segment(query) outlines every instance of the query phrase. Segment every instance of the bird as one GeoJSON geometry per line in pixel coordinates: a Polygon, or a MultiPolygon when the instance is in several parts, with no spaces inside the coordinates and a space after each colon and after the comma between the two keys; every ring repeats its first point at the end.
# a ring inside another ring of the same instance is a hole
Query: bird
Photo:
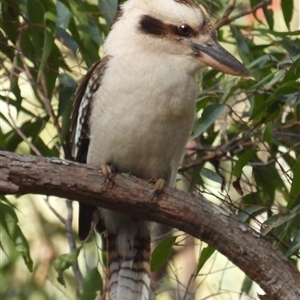
{"type": "MultiPolygon", "coordinates": [[[[206,65],[218,71],[236,76],[250,77],[248,69],[217,42],[216,32],[209,18],[200,6],[191,0],[128,0],[121,5],[115,21],[104,43],[103,58],[91,67],[81,81],[76,90],[71,117],[70,141],[74,160],[101,169],[109,179],[114,172],[128,173],[146,180],[155,180],[154,191],[162,192],[164,186],[174,186],[177,170],[181,162],[186,144],[191,133],[195,117],[195,105],[199,88],[194,75],[206,65]]],[[[149,300],[151,289],[150,271],[151,241],[150,233],[153,226],[151,222],[107,209],[97,208],[80,203],[79,212],[79,238],[84,242],[93,228],[98,232],[105,230],[107,241],[108,260],[106,286],[106,300],[149,300]]]]}

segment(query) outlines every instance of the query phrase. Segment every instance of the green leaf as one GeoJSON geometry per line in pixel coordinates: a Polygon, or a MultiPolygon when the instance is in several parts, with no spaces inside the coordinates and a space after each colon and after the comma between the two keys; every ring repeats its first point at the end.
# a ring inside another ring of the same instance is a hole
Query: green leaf
{"type": "Polygon", "coordinates": [[[299,91],[300,86],[299,82],[295,82],[294,80],[290,80],[292,81],[285,82],[278,87],[275,91],[275,96],[288,94],[293,93],[298,93],[299,91]]]}
{"type": "Polygon", "coordinates": [[[285,192],[285,185],[283,184],[282,179],[279,175],[274,165],[267,165],[262,167],[253,167],[253,174],[255,179],[257,191],[258,191],[258,195],[255,194],[255,198],[260,199],[260,203],[257,203],[257,205],[264,206],[268,206],[273,204],[276,191],[285,192]]]}
{"type": "MultiPolygon", "coordinates": [[[[84,58],[87,65],[89,68],[95,61],[99,60],[98,45],[93,42],[93,38],[90,33],[95,31],[93,27],[91,32],[89,17],[86,11],[84,4],[81,0],[67,1],[69,0],[59,0],[72,12],[72,17],[69,24],[69,29],[79,46],[81,53],[84,58]]],[[[94,25],[92,23],[92,28],[94,25]]]]}
{"type": "Polygon", "coordinates": [[[300,196],[300,158],[298,158],[295,164],[292,169],[293,174],[293,178],[290,193],[290,198],[288,202],[288,208],[290,209],[294,207],[292,206],[296,203],[300,196]]]}
{"type": "Polygon", "coordinates": [[[270,74],[265,75],[267,76],[262,76],[260,80],[253,85],[252,88],[257,88],[261,87],[265,84],[274,77],[274,73],[270,73],[270,74]]]}
{"type": "Polygon", "coordinates": [[[200,172],[201,174],[202,175],[211,180],[218,183],[222,184],[222,179],[220,175],[207,168],[203,167],[200,172]]]}
{"type": "MultiPolygon", "coordinates": [[[[282,82],[283,83],[291,81],[295,81],[300,78],[300,74],[299,70],[300,66],[300,53],[297,55],[292,57],[281,61],[278,65],[280,68],[281,66],[284,68],[287,66],[291,65],[291,66],[286,72],[284,78],[282,82]]],[[[300,87],[300,82],[299,84],[299,89],[300,87]]]]}
{"type": "Polygon", "coordinates": [[[58,27],[56,28],[57,34],[58,36],[60,41],[73,52],[74,55],[76,55],[76,53],[78,50],[78,44],[75,40],[73,36],[68,33],[65,29],[58,27]]]}
{"type": "Polygon", "coordinates": [[[266,120],[264,119],[266,118],[275,111],[275,112],[281,109],[281,103],[278,98],[274,97],[275,93],[274,92],[271,96],[262,103],[258,103],[254,108],[251,117],[251,119],[255,120],[255,119],[260,121],[258,122],[263,122],[264,124],[266,120]]]}
{"type": "Polygon", "coordinates": [[[252,157],[256,154],[256,150],[255,149],[252,149],[248,150],[239,157],[238,160],[235,165],[233,171],[233,175],[237,177],[238,178],[241,176],[243,167],[247,164],[252,157]]]}
{"type": "Polygon", "coordinates": [[[43,48],[43,32],[45,27],[44,20],[44,15],[45,11],[41,1],[37,0],[29,0],[31,1],[26,1],[27,7],[27,14],[30,32],[30,35],[31,39],[34,49],[34,53],[36,57],[36,58],[40,58],[42,56],[43,48]]]}
{"type": "Polygon", "coordinates": [[[235,26],[230,26],[234,39],[235,38],[237,45],[237,50],[243,61],[244,62],[247,64],[254,60],[253,53],[252,54],[249,44],[250,46],[250,41],[247,39],[245,35],[241,33],[240,29],[235,26]]]}
{"type": "Polygon", "coordinates": [[[281,6],[285,22],[288,28],[289,30],[290,28],[290,22],[291,22],[294,10],[293,2],[295,1],[291,0],[283,0],[285,1],[281,1],[281,6]]]}
{"type": "Polygon", "coordinates": [[[47,61],[47,65],[45,67],[45,73],[47,74],[45,77],[47,90],[47,94],[50,100],[51,99],[52,99],[54,89],[58,74],[59,74],[59,68],[63,68],[67,71],[67,66],[63,63],[60,50],[58,48],[54,43],[50,54],[47,61]]]}
{"type": "Polygon", "coordinates": [[[56,36],[56,29],[55,24],[56,16],[55,7],[53,3],[52,11],[47,11],[45,14],[45,22],[44,33],[43,50],[42,55],[38,72],[38,78],[40,78],[40,75],[44,72],[47,61],[52,51],[54,44],[54,43],[56,36]]]}
{"type": "Polygon", "coordinates": [[[72,15],[70,11],[67,6],[60,1],[56,1],[56,7],[57,15],[56,22],[56,26],[65,30],[67,29],[72,15]]]}
{"type": "MultiPolygon", "coordinates": [[[[8,200],[7,197],[6,197],[3,195],[1,195],[0,198],[0,202],[3,202],[13,209],[16,210],[18,210],[17,207],[8,200]]],[[[1,218],[1,214],[0,216],[1,218]]]]}
{"type": "Polygon", "coordinates": [[[11,101],[10,104],[14,105],[18,113],[20,112],[22,105],[23,97],[21,96],[21,92],[19,84],[19,74],[17,73],[18,74],[13,74],[10,79],[10,89],[11,91],[14,95],[16,99],[15,101],[11,101]]]}
{"type": "MultiPolygon", "coordinates": [[[[16,108],[17,111],[18,109],[18,113],[22,112],[26,114],[32,118],[34,118],[36,117],[36,113],[35,112],[30,110],[25,107],[20,105],[19,101],[11,98],[9,97],[4,97],[0,95],[0,99],[5,101],[7,105],[7,103],[8,103],[16,108]]],[[[8,119],[5,117],[3,116],[5,115],[0,112],[0,116],[6,120],[8,119]]],[[[9,124],[11,123],[9,122],[8,122],[9,124]]]]}
{"type": "Polygon", "coordinates": [[[59,101],[58,112],[58,116],[61,116],[67,108],[71,105],[72,105],[72,99],[75,93],[75,92],[77,85],[74,79],[69,75],[65,73],[58,75],[59,85],[59,101]]]}
{"type": "Polygon", "coordinates": [[[0,201],[0,212],[1,210],[0,219],[0,224],[12,241],[15,247],[15,249],[23,259],[29,271],[32,272],[33,270],[33,262],[30,255],[30,251],[28,242],[17,223],[18,223],[18,219],[14,209],[10,206],[0,201]]]}
{"type": "MultiPolygon", "coordinates": [[[[253,8],[260,3],[261,0],[250,0],[251,9],[252,8],[253,8]]],[[[257,21],[258,20],[259,21],[257,18],[256,13],[258,11],[254,10],[254,15],[257,21]]]]}
{"type": "Polygon", "coordinates": [[[256,66],[261,69],[267,65],[268,63],[272,62],[277,61],[276,57],[273,56],[269,54],[265,54],[265,55],[260,56],[256,59],[251,62],[251,63],[246,66],[249,68],[254,68],[252,67],[256,66]]]}
{"type": "Polygon", "coordinates": [[[164,239],[158,244],[152,253],[151,264],[151,271],[153,272],[157,270],[161,267],[167,262],[169,258],[172,253],[172,248],[174,245],[177,238],[172,236],[164,239]]]}
{"type": "Polygon", "coordinates": [[[273,133],[272,130],[273,129],[272,126],[272,122],[268,122],[270,123],[266,123],[265,130],[264,128],[263,134],[263,138],[264,142],[268,142],[266,143],[272,144],[273,133]]]}
{"type": "Polygon", "coordinates": [[[103,44],[103,41],[102,34],[99,28],[97,23],[92,19],[89,19],[89,31],[93,41],[99,46],[103,44]]]}
{"type": "MultiPolygon", "coordinates": [[[[245,206],[241,209],[239,210],[238,215],[238,219],[244,222],[247,222],[248,220],[252,220],[252,218],[264,212],[264,208],[261,207],[256,205],[257,206],[245,206]]],[[[245,196],[244,195],[243,199],[249,195],[249,194],[245,196]]]]}
{"type": "MultiPolygon", "coordinates": [[[[0,28],[4,31],[6,36],[14,43],[15,43],[18,36],[18,30],[20,26],[20,21],[19,14],[20,16],[19,6],[17,1],[1,1],[1,9],[0,28]]],[[[1,49],[3,46],[1,41],[1,43],[1,49]]]]}
{"type": "Polygon", "coordinates": [[[300,103],[300,91],[299,91],[296,98],[295,105],[296,106],[298,106],[300,103]]]}
{"type": "MultiPolygon", "coordinates": [[[[48,117],[44,117],[46,118],[42,118],[30,120],[25,122],[21,125],[20,129],[27,138],[33,138],[33,139],[41,132],[45,125],[48,117]]],[[[13,131],[10,136],[7,137],[6,144],[6,150],[14,152],[18,146],[23,140],[22,138],[17,132],[13,131]]]]}
{"type": "MultiPolygon", "coordinates": [[[[47,157],[59,157],[60,153],[58,148],[54,146],[55,147],[50,148],[48,144],[47,146],[44,141],[39,137],[41,136],[36,136],[32,141],[32,142],[39,151],[40,152],[42,156],[47,157]]],[[[34,154],[33,152],[32,154],[34,154]]]]}
{"type": "Polygon", "coordinates": [[[246,40],[244,35],[239,31],[237,27],[231,27],[232,32],[236,40],[238,48],[244,53],[250,53],[250,49],[248,44],[246,40]]]}
{"type": "Polygon", "coordinates": [[[274,23],[273,14],[273,10],[268,8],[267,6],[263,6],[263,11],[266,18],[266,20],[271,31],[272,30],[273,30],[274,23]]]}
{"type": "Polygon", "coordinates": [[[70,125],[70,116],[72,108],[73,100],[72,102],[77,85],[73,78],[69,75],[65,73],[64,74],[60,74],[58,77],[59,83],[59,94],[58,98],[59,102],[58,109],[58,116],[62,116],[62,127],[61,125],[62,130],[61,134],[62,138],[62,142],[64,141],[69,131],[70,125]]]}
{"type": "MultiPolygon", "coordinates": [[[[68,15],[64,10],[65,15],[61,16],[62,18],[66,16],[69,19],[70,16],[74,16],[78,25],[81,34],[82,32],[82,37],[88,37],[88,32],[83,32],[88,29],[88,17],[85,9],[84,4],[81,0],[76,0],[72,1],[66,0],[60,0],[61,3],[68,8],[68,9],[71,13],[71,15],[68,15]]],[[[65,23],[60,19],[61,22],[66,26],[66,23],[65,23]]]]}
{"type": "Polygon", "coordinates": [[[93,300],[96,298],[96,294],[98,291],[103,292],[103,284],[101,276],[97,268],[98,267],[92,268],[94,269],[89,270],[87,275],[84,280],[83,285],[83,286],[80,297],[81,300],[93,300]]]}
{"type": "Polygon", "coordinates": [[[210,126],[217,120],[222,113],[224,109],[224,105],[222,104],[214,104],[208,106],[204,109],[202,114],[200,118],[196,121],[196,123],[194,127],[193,133],[190,139],[194,139],[200,135],[210,126]]]}
{"type": "Polygon", "coordinates": [[[111,26],[113,23],[115,19],[118,7],[118,0],[98,0],[98,5],[102,14],[104,18],[107,23],[107,25],[111,26]]]}
{"type": "Polygon", "coordinates": [[[252,287],[253,283],[253,281],[247,276],[245,276],[242,286],[241,291],[243,293],[247,293],[245,294],[249,295],[249,293],[252,287]]]}
{"type": "Polygon", "coordinates": [[[264,88],[267,89],[271,88],[274,84],[278,82],[285,74],[286,71],[284,70],[279,70],[279,71],[275,73],[273,78],[264,85],[264,88]]]}
{"type": "Polygon", "coordinates": [[[73,250],[69,253],[61,255],[54,261],[54,267],[56,271],[58,274],[58,280],[61,284],[65,286],[65,281],[63,276],[63,272],[73,265],[76,261],[81,249],[81,247],[79,247],[73,250]]]}
{"type": "Polygon", "coordinates": [[[299,213],[300,209],[300,204],[298,204],[295,208],[287,213],[280,213],[269,218],[265,221],[261,227],[261,234],[264,235],[265,235],[271,231],[271,230],[284,224],[295,218],[299,213]]]}
{"type": "Polygon", "coordinates": [[[289,247],[285,254],[286,256],[287,257],[288,257],[297,251],[300,247],[300,230],[298,230],[298,232],[293,241],[289,246],[289,247]]]}
{"type": "Polygon", "coordinates": [[[32,41],[31,32],[28,30],[27,30],[23,32],[20,38],[20,43],[23,53],[26,53],[26,56],[32,63],[37,61],[40,57],[40,56],[35,55],[35,50],[32,41]]]}
{"type": "Polygon", "coordinates": [[[295,113],[297,120],[300,120],[300,89],[299,92],[297,94],[295,102],[295,113]]]}
{"type": "Polygon", "coordinates": [[[273,30],[261,28],[255,28],[257,29],[255,30],[261,34],[267,35],[265,34],[271,34],[273,36],[279,37],[294,36],[298,36],[300,34],[300,30],[290,31],[282,31],[278,32],[273,30]]]}
{"type": "MultiPolygon", "coordinates": [[[[299,39],[297,39],[295,40],[290,38],[289,36],[285,35],[278,41],[280,46],[284,48],[291,56],[295,55],[299,55],[300,50],[299,39]]],[[[298,31],[299,33],[300,35],[300,31],[298,31]]],[[[294,32],[291,33],[295,33],[295,30],[294,32]]]]}
{"type": "Polygon", "coordinates": [[[202,249],[201,254],[199,258],[198,264],[196,272],[196,275],[200,272],[202,268],[207,261],[215,251],[215,248],[211,247],[213,246],[208,245],[206,248],[202,249]]]}

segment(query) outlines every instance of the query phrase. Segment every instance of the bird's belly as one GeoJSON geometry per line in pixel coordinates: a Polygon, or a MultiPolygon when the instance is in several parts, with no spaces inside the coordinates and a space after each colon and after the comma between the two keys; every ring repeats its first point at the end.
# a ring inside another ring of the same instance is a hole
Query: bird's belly
{"type": "Polygon", "coordinates": [[[142,106],[140,110],[136,109],[116,108],[112,110],[107,110],[101,115],[103,116],[91,125],[96,127],[93,131],[98,136],[91,136],[91,143],[89,148],[88,163],[99,166],[105,164],[111,164],[120,172],[127,172],[144,179],[157,178],[162,178],[169,179],[172,166],[179,163],[173,160],[180,160],[184,147],[190,133],[194,118],[194,104],[182,114],[173,114],[164,109],[153,110],[142,106]]]}

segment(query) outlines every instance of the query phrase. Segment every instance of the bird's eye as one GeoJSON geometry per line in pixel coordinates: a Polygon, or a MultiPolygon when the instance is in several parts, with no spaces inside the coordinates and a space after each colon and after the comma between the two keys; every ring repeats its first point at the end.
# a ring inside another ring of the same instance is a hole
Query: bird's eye
{"type": "Polygon", "coordinates": [[[192,31],[191,27],[190,27],[187,25],[183,24],[183,25],[178,26],[178,34],[181,36],[185,36],[185,37],[190,35],[192,31]]]}

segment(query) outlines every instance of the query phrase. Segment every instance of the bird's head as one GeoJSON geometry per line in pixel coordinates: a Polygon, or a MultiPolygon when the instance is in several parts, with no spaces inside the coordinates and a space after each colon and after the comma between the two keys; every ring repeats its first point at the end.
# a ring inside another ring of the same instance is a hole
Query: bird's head
{"type": "Polygon", "coordinates": [[[150,55],[171,55],[180,62],[193,72],[197,71],[204,66],[209,66],[224,73],[245,77],[251,76],[246,67],[242,64],[218,43],[216,37],[216,32],[209,19],[200,7],[191,0],[128,0],[122,7],[120,15],[108,37],[107,48],[113,49],[124,49],[124,45],[129,53],[133,47],[143,52],[149,53],[149,58],[151,59],[150,55]]]}

